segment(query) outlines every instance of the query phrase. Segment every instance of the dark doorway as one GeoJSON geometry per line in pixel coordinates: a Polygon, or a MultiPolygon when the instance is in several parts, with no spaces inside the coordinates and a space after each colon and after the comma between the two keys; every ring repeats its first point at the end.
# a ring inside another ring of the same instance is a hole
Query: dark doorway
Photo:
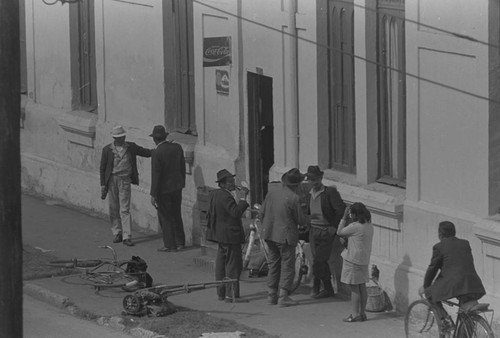
{"type": "Polygon", "coordinates": [[[251,203],[261,203],[267,193],[269,178],[269,171],[274,163],[273,101],[272,92],[272,79],[273,78],[248,72],[247,74],[248,94],[248,117],[249,151],[250,197],[251,203]]]}

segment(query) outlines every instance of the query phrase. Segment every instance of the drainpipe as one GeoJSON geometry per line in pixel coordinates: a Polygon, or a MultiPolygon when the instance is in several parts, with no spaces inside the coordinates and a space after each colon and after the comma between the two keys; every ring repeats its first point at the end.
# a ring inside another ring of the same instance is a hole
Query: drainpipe
{"type": "Polygon", "coordinates": [[[297,10],[297,0],[288,0],[289,27],[290,57],[288,71],[290,80],[289,103],[291,121],[290,140],[292,151],[292,162],[294,167],[299,168],[299,147],[300,137],[299,128],[298,89],[298,46],[296,18],[297,10]]]}

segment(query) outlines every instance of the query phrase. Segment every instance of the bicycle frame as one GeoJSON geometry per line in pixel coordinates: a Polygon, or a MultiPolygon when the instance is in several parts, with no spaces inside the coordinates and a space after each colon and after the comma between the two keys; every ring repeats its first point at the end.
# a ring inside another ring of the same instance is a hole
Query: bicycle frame
{"type": "MultiPolygon", "coordinates": [[[[265,260],[268,262],[269,253],[267,245],[260,235],[260,231],[259,226],[260,221],[257,216],[253,220],[250,226],[250,231],[248,239],[248,245],[244,256],[243,265],[243,269],[247,269],[249,264],[250,258],[252,251],[253,245],[257,239],[259,241],[261,246],[264,251],[265,260]]],[[[251,212],[258,211],[258,209],[252,209],[251,212]]]]}
{"type": "Polygon", "coordinates": [[[465,325],[465,338],[466,337],[475,337],[472,335],[474,328],[475,324],[478,320],[475,318],[480,317],[484,319],[489,327],[488,328],[491,332],[491,328],[494,315],[494,310],[488,308],[489,304],[479,303],[469,309],[465,309],[457,303],[449,300],[445,300],[441,302],[449,307],[458,307],[456,320],[455,322],[450,318],[452,322],[455,329],[453,337],[464,337],[462,335],[464,332],[459,332],[460,328],[465,325]],[[489,321],[486,315],[487,313],[491,314],[489,321]]]}

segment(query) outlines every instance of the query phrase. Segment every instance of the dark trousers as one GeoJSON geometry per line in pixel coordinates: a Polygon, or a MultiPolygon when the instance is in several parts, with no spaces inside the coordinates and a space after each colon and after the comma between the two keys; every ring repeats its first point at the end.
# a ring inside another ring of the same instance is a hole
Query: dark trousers
{"type": "MultiPolygon", "coordinates": [[[[435,301],[432,297],[432,289],[433,285],[432,285],[424,289],[426,298],[431,304],[435,305],[440,313],[440,317],[443,318],[447,315],[447,313],[443,306],[441,301],[435,301]]],[[[478,293],[470,293],[468,294],[462,295],[455,297],[457,298],[459,302],[459,306],[461,306],[466,303],[472,301],[476,301],[481,298],[484,294],[478,293]]]]}
{"type": "Polygon", "coordinates": [[[182,218],[181,215],[182,189],[167,193],[161,194],[158,201],[158,216],[163,235],[163,242],[165,247],[171,249],[175,249],[179,246],[185,246],[185,236],[182,218]]]}
{"type": "Polygon", "coordinates": [[[226,278],[238,280],[236,283],[217,286],[217,294],[219,298],[230,297],[240,297],[239,280],[243,268],[242,255],[242,251],[241,244],[219,244],[215,264],[215,278],[217,282],[226,278]]]}
{"type": "Polygon", "coordinates": [[[331,279],[331,271],[328,262],[333,248],[333,244],[336,234],[336,228],[332,227],[325,227],[319,228],[311,225],[310,232],[310,244],[313,257],[313,263],[312,268],[314,277],[323,281],[331,279]]]}
{"type": "Polygon", "coordinates": [[[285,243],[278,243],[271,241],[266,241],[269,249],[268,264],[269,269],[268,274],[268,279],[267,284],[270,290],[274,291],[278,291],[278,288],[284,289],[289,292],[291,291],[295,275],[296,245],[293,246],[285,243]]]}

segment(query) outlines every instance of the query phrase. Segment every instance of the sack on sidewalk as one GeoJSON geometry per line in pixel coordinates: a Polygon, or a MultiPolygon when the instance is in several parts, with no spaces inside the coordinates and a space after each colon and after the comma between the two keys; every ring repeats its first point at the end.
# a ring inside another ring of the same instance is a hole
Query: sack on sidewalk
{"type": "Polygon", "coordinates": [[[143,259],[138,256],[132,256],[131,260],[127,263],[126,272],[135,275],[140,283],[146,287],[151,287],[153,283],[153,280],[149,273],[146,272],[148,267],[147,263],[143,259]]]}
{"type": "Polygon", "coordinates": [[[127,263],[126,272],[129,273],[133,273],[146,272],[148,267],[147,263],[143,259],[138,256],[132,256],[131,260],[127,263]]]}

